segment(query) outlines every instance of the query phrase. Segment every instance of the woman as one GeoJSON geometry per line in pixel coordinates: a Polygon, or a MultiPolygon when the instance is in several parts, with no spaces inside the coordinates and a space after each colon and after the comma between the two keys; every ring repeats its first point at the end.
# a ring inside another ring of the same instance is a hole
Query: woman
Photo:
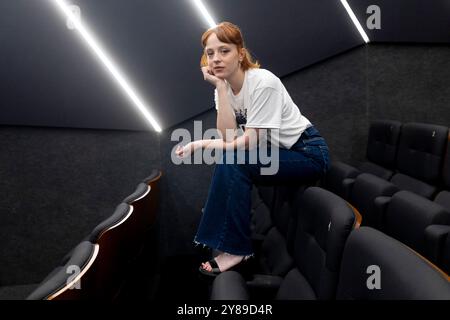
{"type": "Polygon", "coordinates": [[[232,23],[224,22],[206,31],[201,38],[204,51],[201,61],[202,71],[204,79],[215,87],[215,98],[217,113],[217,128],[222,139],[194,141],[176,150],[177,157],[186,157],[198,149],[221,149],[225,151],[224,156],[234,150],[245,150],[245,163],[236,163],[236,153],[233,152],[233,161],[224,161],[216,165],[203,215],[194,241],[217,250],[220,254],[213,259],[202,264],[199,269],[202,273],[214,276],[237,265],[253,254],[250,233],[251,191],[253,183],[266,183],[273,184],[293,182],[297,184],[301,184],[317,180],[325,173],[329,166],[328,148],[324,140],[306,117],[303,116],[289,95],[279,78],[267,70],[260,69],[245,47],[240,29],[232,23]],[[270,174],[262,174],[263,165],[259,155],[256,163],[249,161],[249,153],[261,147],[262,141],[269,141],[269,155],[277,155],[276,159],[277,171],[270,174]],[[237,136],[238,127],[244,128],[244,134],[237,136]]]}

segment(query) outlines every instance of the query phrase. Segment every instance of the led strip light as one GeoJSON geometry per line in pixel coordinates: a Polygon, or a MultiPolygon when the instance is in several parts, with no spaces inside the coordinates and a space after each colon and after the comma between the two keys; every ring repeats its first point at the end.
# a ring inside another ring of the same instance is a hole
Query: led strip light
{"type": "Polygon", "coordinates": [[[116,81],[129,97],[137,108],[157,132],[162,132],[161,128],[155,119],[150,113],[145,105],[125,79],[124,77],[118,68],[106,54],[94,37],[88,30],[86,26],[78,19],[74,15],[69,7],[64,0],[53,0],[53,2],[72,23],[76,30],[80,33],[82,37],[106,67],[116,81]]]}
{"type": "Polygon", "coordinates": [[[356,27],[363,39],[366,43],[369,43],[370,41],[367,35],[356,17],[353,11],[347,2],[347,0],[340,0],[350,17],[356,27]]]}
{"type": "Polygon", "coordinates": [[[204,5],[201,0],[193,0],[194,4],[195,4],[202,15],[210,27],[210,28],[214,28],[217,24],[214,21],[214,20],[204,5]]]}

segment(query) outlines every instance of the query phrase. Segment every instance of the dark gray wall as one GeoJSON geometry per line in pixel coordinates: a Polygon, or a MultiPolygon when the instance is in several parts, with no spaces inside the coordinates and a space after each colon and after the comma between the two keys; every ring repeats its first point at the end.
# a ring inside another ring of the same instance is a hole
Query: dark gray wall
{"type": "MultiPolygon", "coordinates": [[[[148,130],[149,126],[142,117],[77,33],[66,28],[66,20],[50,0],[2,0],[0,4],[0,99],[0,124],[87,128],[148,130]]],[[[203,81],[199,66],[201,51],[200,36],[208,27],[190,0],[73,0],[67,2],[80,6],[83,19],[118,64],[164,128],[180,123],[213,107],[210,86],[203,81]]],[[[246,1],[213,0],[204,2],[218,21],[229,20],[241,25],[249,47],[264,66],[281,76],[355,46],[362,42],[341,5],[336,1],[295,0],[283,1],[283,7],[277,0],[246,1]]]]}
{"type": "Polygon", "coordinates": [[[368,61],[368,107],[370,119],[381,118],[387,118],[396,119],[403,122],[416,121],[450,126],[450,45],[386,45],[370,46],[368,61]]]}
{"type": "Polygon", "coordinates": [[[372,42],[403,42],[426,43],[450,43],[450,12],[450,1],[446,0],[434,0],[430,1],[424,0],[348,0],[348,2],[372,42]],[[371,5],[377,5],[380,9],[381,25],[381,29],[368,29],[366,23],[367,19],[372,13],[367,14],[367,8],[371,5]]]}
{"type": "Polygon", "coordinates": [[[161,160],[158,136],[153,133],[98,130],[85,130],[17,127],[4,127],[0,128],[0,266],[0,286],[40,282],[59,262],[64,255],[90,233],[93,227],[113,213],[114,209],[125,197],[133,192],[140,181],[148,175],[153,168],[161,168],[161,160]]]}

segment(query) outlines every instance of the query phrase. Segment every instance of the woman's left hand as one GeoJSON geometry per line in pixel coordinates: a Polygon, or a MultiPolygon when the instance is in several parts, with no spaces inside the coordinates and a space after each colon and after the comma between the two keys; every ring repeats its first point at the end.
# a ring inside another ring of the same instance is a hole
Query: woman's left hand
{"type": "Polygon", "coordinates": [[[176,155],[180,158],[184,158],[190,156],[198,147],[198,145],[195,140],[194,142],[191,142],[184,146],[178,146],[176,150],[175,151],[176,155]]]}

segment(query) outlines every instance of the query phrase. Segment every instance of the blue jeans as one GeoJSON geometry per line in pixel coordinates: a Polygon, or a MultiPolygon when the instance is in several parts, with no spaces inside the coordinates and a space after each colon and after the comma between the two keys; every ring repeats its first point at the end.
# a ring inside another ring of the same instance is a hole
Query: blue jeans
{"type": "MultiPolygon", "coordinates": [[[[251,191],[254,183],[259,184],[283,185],[290,184],[300,185],[317,181],[329,169],[329,151],[325,141],[314,127],[310,127],[305,131],[294,145],[289,149],[279,148],[279,156],[278,173],[271,175],[261,175],[260,169],[265,166],[259,161],[255,164],[249,164],[247,160],[245,164],[227,163],[216,164],[207,200],[194,242],[234,255],[249,255],[253,254],[250,228],[251,214],[251,191]]],[[[248,151],[246,151],[246,159],[248,159],[248,151]]]]}

